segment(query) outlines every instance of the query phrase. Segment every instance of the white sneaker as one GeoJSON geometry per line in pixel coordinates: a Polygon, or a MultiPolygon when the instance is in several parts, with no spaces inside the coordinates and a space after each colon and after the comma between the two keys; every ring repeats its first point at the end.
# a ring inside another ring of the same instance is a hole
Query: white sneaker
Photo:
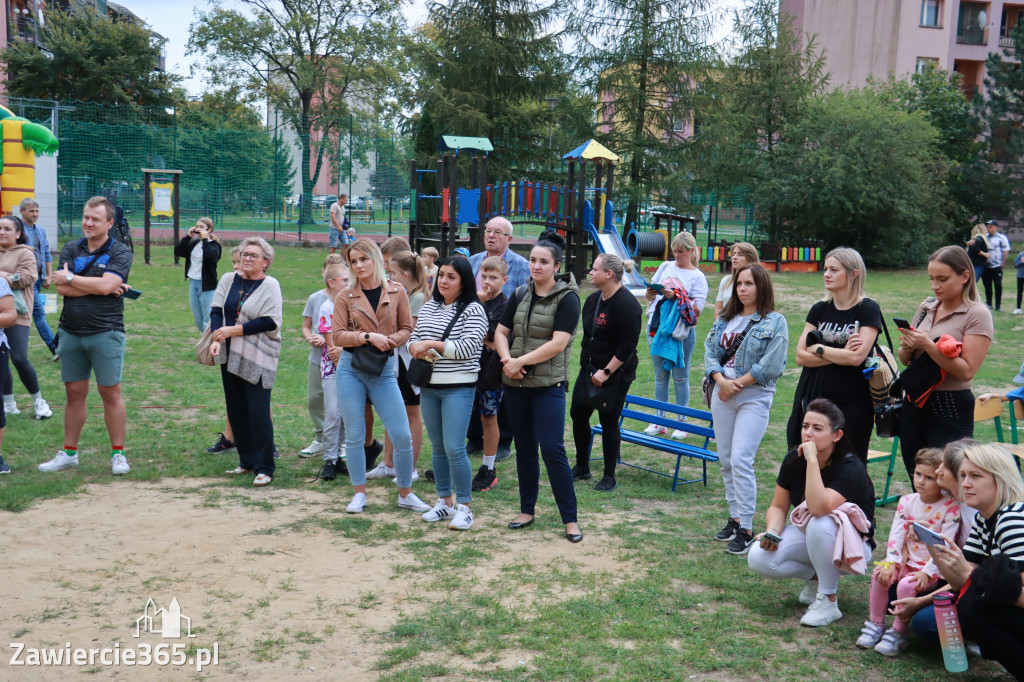
{"type": "MultiPolygon", "coordinates": [[[[418,481],[420,477],[417,470],[414,469],[411,479],[412,482],[418,481]]],[[[397,485],[397,476],[392,477],[392,482],[397,485]]],[[[395,474],[395,469],[391,469],[391,475],[395,474]]]]}
{"type": "Polygon", "coordinates": [[[40,397],[34,401],[35,419],[40,420],[52,417],[53,413],[46,400],[40,397]]]}
{"type": "Polygon", "coordinates": [[[367,500],[365,493],[359,492],[354,495],[354,496],[351,502],[346,507],[346,513],[363,513],[367,500]]]}
{"type": "Polygon", "coordinates": [[[447,506],[444,500],[439,498],[434,507],[422,515],[423,520],[429,522],[439,521],[453,518],[456,512],[454,508],[447,506]]]}
{"type": "Polygon", "coordinates": [[[366,480],[377,479],[381,479],[395,476],[395,469],[391,467],[387,467],[385,463],[381,462],[371,470],[366,473],[366,480]]]}
{"type": "Polygon", "coordinates": [[[677,440],[683,440],[688,437],[689,434],[687,432],[679,430],[674,430],[671,435],[671,438],[677,440]]]}
{"type": "Polygon", "coordinates": [[[414,493],[412,491],[405,497],[398,495],[398,506],[404,509],[408,509],[419,512],[426,512],[431,510],[431,507],[425,503],[414,493]]]}
{"type": "Polygon", "coordinates": [[[467,530],[473,526],[474,518],[470,508],[463,504],[457,504],[455,515],[448,527],[452,530],[467,530]]]}
{"type": "Polygon", "coordinates": [[[9,400],[5,399],[4,404],[4,409],[5,415],[16,415],[20,414],[20,410],[18,408],[16,403],[13,399],[9,400]]]}
{"type": "Polygon", "coordinates": [[[893,657],[898,655],[907,649],[909,645],[909,641],[906,636],[898,632],[893,628],[889,628],[874,647],[874,651],[882,655],[893,657]]]}
{"type": "Polygon", "coordinates": [[[882,625],[874,623],[870,621],[865,621],[860,635],[856,642],[857,647],[865,649],[872,649],[881,641],[885,633],[885,629],[882,625]]]}
{"type": "Polygon", "coordinates": [[[63,450],[59,450],[54,458],[37,466],[40,472],[57,472],[69,468],[78,466],[79,462],[78,455],[70,456],[63,450]]]}
{"type": "Polygon", "coordinates": [[[1018,315],[1022,314],[1022,309],[1018,308],[1017,308],[1012,311],[1012,314],[1018,315]]]}
{"type": "Polygon", "coordinates": [[[822,594],[818,594],[815,603],[810,606],[800,621],[802,625],[810,627],[821,627],[829,624],[841,618],[842,614],[839,609],[837,601],[830,601],[827,595],[822,594]]]}
{"type": "Polygon", "coordinates": [[[309,458],[322,454],[324,450],[324,444],[319,440],[315,439],[305,448],[299,451],[300,458],[309,458]]]}
{"type": "Polygon", "coordinates": [[[808,580],[805,586],[798,596],[798,599],[800,603],[808,606],[814,604],[817,596],[818,588],[818,580],[808,580]]]}
{"type": "Polygon", "coordinates": [[[667,428],[654,424],[650,424],[643,432],[645,434],[651,436],[659,435],[663,435],[667,433],[667,428]]]}
{"type": "Polygon", "coordinates": [[[129,474],[130,468],[124,455],[119,454],[112,457],[111,460],[111,464],[112,474],[117,475],[129,474]]]}

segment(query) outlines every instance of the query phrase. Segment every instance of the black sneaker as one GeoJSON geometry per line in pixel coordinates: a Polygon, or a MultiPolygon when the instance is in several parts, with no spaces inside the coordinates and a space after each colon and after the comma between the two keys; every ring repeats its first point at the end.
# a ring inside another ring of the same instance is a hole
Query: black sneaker
{"type": "Polygon", "coordinates": [[[598,491],[606,492],[615,490],[617,487],[617,482],[615,478],[611,476],[604,475],[600,481],[596,484],[594,489],[598,491]]]}
{"type": "Polygon", "coordinates": [[[207,453],[212,454],[220,454],[232,451],[236,449],[236,445],[234,441],[230,441],[226,439],[223,433],[219,433],[217,442],[212,446],[206,450],[207,453]]]}
{"type": "Polygon", "coordinates": [[[486,465],[482,465],[473,480],[472,485],[472,491],[477,492],[482,492],[487,491],[497,485],[498,481],[495,470],[489,469],[486,465]]]}
{"type": "Polygon", "coordinates": [[[0,456],[0,475],[9,474],[11,470],[9,466],[5,462],[2,456],[0,456]]]}
{"type": "Polygon", "coordinates": [[[735,535],[726,547],[726,551],[732,554],[739,555],[743,555],[747,553],[754,540],[751,530],[742,528],[737,530],[735,535]]]}
{"type": "Polygon", "coordinates": [[[511,455],[512,451],[511,448],[512,448],[511,443],[505,444],[499,443],[497,448],[495,461],[498,462],[508,459],[511,455]]]}
{"type": "Polygon", "coordinates": [[[719,541],[727,542],[733,539],[739,529],[739,522],[731,518],[729,518],[725,527],[723,528],[714,535],[715,539],[719,541]]]}
{"type": "Polygon", "coordinates": [[[424,476],[425,480],[432,482],[435,480],[434,475],[433,469],[429,469],[424,471],[424,476]]]}
{"type": "Polygon", "coordinates": [[[589,480],[592,478],[592,474],[589,469],[590,468],[584,469],[579,465],[575,465],[572,469],[573,480],[576,481],[589,480]]]}
{"type": "Polygon", "coordinates": [[[366,461],[366,471],[372,471],[376,466],[376,461],[383,450],[383,444],[375,438],[374,439],[370,446],[364,446],[364,449],[366,461]]]}
{"type": "Polygon", "coordinates": [[[333,480],[337,477],[339,461],[325,461],[322,466],[318,474],[318,477],[328,481],[333,480]]]}

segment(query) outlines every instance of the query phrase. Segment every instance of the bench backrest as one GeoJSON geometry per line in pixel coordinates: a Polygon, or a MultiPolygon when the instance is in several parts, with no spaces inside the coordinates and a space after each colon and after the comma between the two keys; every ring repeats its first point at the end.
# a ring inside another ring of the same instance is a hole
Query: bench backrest
{"type": "Polygon", "coordinates": [[[670,429],[679,429],[705,438],[705,450],[709,440],[714,438],[713,421],[712,415],[709,411],[686,407],[629,394],[626,398],[625,404],[620,421],[620,429],[626,419],[655,424],[670,429]],[[666,416],[657,416],[656,411],[664,411],[666,416]],[[681,416],[686,416],[690,420],[685,422],[681,421],[681,416]]]}

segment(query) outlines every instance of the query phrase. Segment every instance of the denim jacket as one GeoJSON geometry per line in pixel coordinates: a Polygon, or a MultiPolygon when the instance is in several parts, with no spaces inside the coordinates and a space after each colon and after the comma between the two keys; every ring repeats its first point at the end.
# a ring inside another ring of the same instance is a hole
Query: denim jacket
{"type": "MultiPolygon", "coordinates": [[[[750,373],[758,385],[768,388],[774,389],[777,380],[782,374],[785,368],[788,352],[788,326],[785,317],[777,312],[773,312],[762,318],[757,312],[752,317],[755,323],[741,343],[735,357],[736,372],[738,377],[750,373]]],[[[723,372],[721,360],[727,350],[721,347],[720,338],[727,324],[725,318],[719,317],[713,325],[705,341],[705,376],[709,377],[713,372],[723,372]]]]}

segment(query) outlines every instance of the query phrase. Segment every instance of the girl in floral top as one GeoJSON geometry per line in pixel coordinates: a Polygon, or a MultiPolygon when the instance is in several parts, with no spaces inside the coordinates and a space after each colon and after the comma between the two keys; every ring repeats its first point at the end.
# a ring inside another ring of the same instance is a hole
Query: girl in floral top
{"type": "Polygon", "coordinates": [[[921,593],[939,578],[939,572],[927,551],[927,547],[915,534],[911,524],[916,522],[948,537],[954,537],[960,525],[960,508],[957,500],[944,494],[936,477],[936,471],[942,461],[942,450],[926,448],[919,451],[915,458],[914,482],[917,493],[901,496],[891,528],[884,561],[878,562],[872,578],[869,596],[869,609],[870,621],[866,622],[857,643],[858,648],[872,648],[883,655],[894,656],[905,650],[907,621],[897,618],[891,628],[885,631],[884,620],[889,602],[889,589],[895,582],[897,598],[905,598],[921,593]]]}

